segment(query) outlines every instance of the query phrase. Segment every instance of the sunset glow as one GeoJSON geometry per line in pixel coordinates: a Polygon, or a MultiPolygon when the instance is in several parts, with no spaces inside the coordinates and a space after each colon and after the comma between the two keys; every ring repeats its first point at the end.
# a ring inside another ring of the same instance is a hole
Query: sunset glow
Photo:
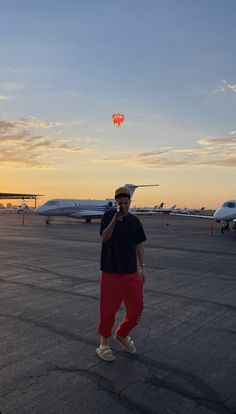
{"type": "MultiPolygon", "coordinates": [[[[163,202],[180,206],[217,208],[225,199],[235,198],[234,182],[236,163],[236,133],[235,108],[236,101],[234,12],[228,13],[223,2],[169,2],[149,1],[149,7],[143,2],[138,2],[134,14],[132,5],[125,2],[125,10],[108,1],[94,2],[94,8],[83,2],[57,2],[25,2],[13,2],[2,4],[0,41],[3,58],[0,70],[0,180],[2,192],[27,192],[45,194],[40,203],[52,198],[90,198],[101,199],[113,196],[115,188],[126,183],[143,184],[160,183],[158,188],[138,189],[134,196],[133,205],[150,206],[163,202]],[[120,128],[114,128],[110,114],[125,113],[125,121],[120,128]],[[9,20],[13,29],[9,34],[9,20]]],[[[232,11],[236,11],[235,1],[230,2],[232,11]]]]}

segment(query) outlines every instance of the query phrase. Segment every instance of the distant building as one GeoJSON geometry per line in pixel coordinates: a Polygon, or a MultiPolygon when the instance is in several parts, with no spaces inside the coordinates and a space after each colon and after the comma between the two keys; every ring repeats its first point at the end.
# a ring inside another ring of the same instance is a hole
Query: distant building
{"type": "Polygon", "coordinates": [[[7,203],[7,208],[12,208],[12,203],[7,203]]]}
{"type": "Polygon", "coordinates": [[[0,204],[0,209],[3,209],[4,207],[4,206],[1,202],[0,204]]]}

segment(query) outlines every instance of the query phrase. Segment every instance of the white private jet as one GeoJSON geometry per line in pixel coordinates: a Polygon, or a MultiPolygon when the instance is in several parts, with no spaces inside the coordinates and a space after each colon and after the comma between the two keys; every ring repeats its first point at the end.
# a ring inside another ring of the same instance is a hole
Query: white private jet
{"type": "MultiPolygon", "coordinates": [[[[52,217],[57,216],[63,216],[80,219],[85,219],[86,222],[91,222],[92,219],[97,218],[101,218],[105,212],[111,209],[115,208],[115,199],[95,200],[69,199],[54,199],[48,201],[44,204],[35,209],[35,211],[37,214],[46,216],[46,224],[50,223],[52,217]]],[[[159,184],[143,185],[125,184],[125,187],[129,190],[131,199],[136,188],[141,187],[146,187],[159,186],[159,184]]]]}
{"type": "MultiPolygon", "coordinates": [[[[236,200],[228,200],[223,203],[222,206],[217,209],[213,215],[214,216],[206,215],[192,214],[186,213],[188,214],[178,213],[169,213],[173,215],[178,215],[184,217],[184,216],[191,217],[209,219],[213,219],[217,222],[222,224],[221,232],[224,233],[224,230],[228,230],[230,226],[230,223],[232,223],[231,228],[232,232],[236,232],[236,200]]],[[[203,211],[203,209],[200,210],[203,211]]]]}
{"type": "Polygon", "coordinates": [[[213,217],[217,222],[221,222],[222,224],[222,232],[224,232],[224,229],[228,230],[229,228],[230,222],[232,222],[231,230],[236,233],[236,200],[229,200],[224,202],[222,206],[216,210],[213,216],[213,217]]]}

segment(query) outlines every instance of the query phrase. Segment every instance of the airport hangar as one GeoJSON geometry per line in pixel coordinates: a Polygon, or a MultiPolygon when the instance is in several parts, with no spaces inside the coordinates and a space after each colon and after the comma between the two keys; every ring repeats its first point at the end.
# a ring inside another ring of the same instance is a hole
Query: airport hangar
{"type": "Polygon", "coordinates": [[[36,194],[32,194],[26,193],[27,194],[19,193],[7,193],[1,192],[0,195],[0,200],[11,200],[15,199],[24,201],[25,200],[35,200],[35,209],[37,206],[37,198],[43,196],[43,195],[36,194]]]}

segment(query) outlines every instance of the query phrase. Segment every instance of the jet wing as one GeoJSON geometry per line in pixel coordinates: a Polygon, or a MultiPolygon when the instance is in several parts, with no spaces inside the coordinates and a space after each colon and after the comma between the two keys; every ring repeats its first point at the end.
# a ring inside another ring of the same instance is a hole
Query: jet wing
{"type": "Polygon", "coordinates": [[[168,214],[177,216],[182,217],[198,218],[207,219],[214,219],[214,216],[206,215],[189,214],[185,213],[175,213],[171,212],[168,214]]]}

